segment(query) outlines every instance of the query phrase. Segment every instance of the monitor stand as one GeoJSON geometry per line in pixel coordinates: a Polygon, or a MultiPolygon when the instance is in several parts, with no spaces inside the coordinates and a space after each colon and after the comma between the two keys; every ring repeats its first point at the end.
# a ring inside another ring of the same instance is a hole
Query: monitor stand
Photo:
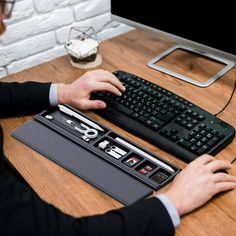
{"type": "Polygon", "coordinates": [[[210,85],[219,78],[235,66],[235,63],[231,61],[215,55],[210,53],[201,51],[186,45],[184,45],[178,44],[168,49],[159,55],[152,59],[147,63],[148,66],[154,69],[165,73],[185,81],[197,86],[202,87],[206,87],[210,85]],[[156,63],[165,57],[173,52],[178,49],[181,49],[187,51],[191,53],[197,54],[215,61],[218,62],[225,64],[224,68],[219,71],[211,77],[206,81],[202,82],[195,80],[189,77],[166,68],[161,66],[158,66],[156,63]]]}

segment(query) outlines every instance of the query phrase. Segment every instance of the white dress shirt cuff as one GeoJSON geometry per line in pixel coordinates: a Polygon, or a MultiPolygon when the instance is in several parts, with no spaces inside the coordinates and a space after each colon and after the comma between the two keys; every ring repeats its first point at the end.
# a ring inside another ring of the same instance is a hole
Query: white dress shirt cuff
{"type": "Polygon", "coordinates": [[[51,106],[57,106],[58,104],[57,89],[57,84],[53,84],[53,82],[50,87],[49,94],[49,101],[51,106]]]}
{"type": "Polygon", "coordinates": [[[156,196],[162,203],[165,207],[167,211],[170,216],[170,217],[175,228],[179,226],[180,224],[180,218],[179,214],[177,210],[169,198],[164,194],[161,194],[156,196]]]}

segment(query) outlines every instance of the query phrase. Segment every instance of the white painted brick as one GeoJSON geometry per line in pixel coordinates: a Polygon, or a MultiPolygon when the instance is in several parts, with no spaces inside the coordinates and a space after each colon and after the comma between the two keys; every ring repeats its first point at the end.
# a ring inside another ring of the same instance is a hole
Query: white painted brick
{"type": "Polygon", "coordinates": [[[41,13],[50,12],[58,8],[63,7],[69,5],[70,0],[35,0],[34,3],[35,1],[35,6],[37,11],[41,13]]]}
{"type": "Polygon", "coordinates": [[[59,44],[63,44],[68,41],[69,34],[71,25],[69,26],[63,27],[57,30],[56,33],[56,39],[59,44]]]}
{"type": "Polygon", "coordinates": [[[7,76],[7,71],[4,67],[0,67],[0,78],[2,78],[6,76],[7,76]]]}
{"type": "Polygon", "coordinates": [[[4,66],[8,64],[12,61],[14,60],[13,50],[12,48],[8,48],[4,47],[5,48],[0,49],[0,66],[4,66]]]}
{"type": "Polygon", "coordinates": [[[56,31],[56,34],[57,42],[61,44],[66,42],[68,39],[70,29],[72,26],[75,27],[79,27],[92,26],[95,30],[97,32],[101,31],[110,21],[110,15],[109,13],[105,13],[107,14],[100,15],[83,21],[75,22],[71,25],[66,27],[62,27],[62,28],[56,31]]]}
{"type": "Polygon", "coordinates": [[[21,20],[28,18],[34,13],[34,9],[33,5],[32,0],[22,0],[20,1],[16,1],[14,6],[11,18],[6,20],[5,21],[7,25],[17,22],[19,22],[21,20]]]}
{"type": "Polygon", "coordinates": [[[7,46],[0,49],[0,66],[3,66],[8,64],[12,62],[12,61],[19,60],[26,57],[42,51],[44,51],[53,47],[54,47],[55,43],[55,36],[54,32],[51,32],[47,33],[30,38],[27,39],[19,42],[12,45],[7,46]]]}
{"type": "Polygon", "coordinates": [[[100,15],[98,16],[87,20],[87,24],[89,24],[90,23],[94,28],[96,32],[97,32],[101,31],[105,26],[106,28],[107,23],[108,25],[111,20],[110,18],[110,14],[108,13],[104,13],[106,14],[100,15]]]}
{"type": "MultiPolygon", "coordinates": [[[[78,4],[83,1],[86,1],[84,0],[69,0],[70,5],[77,4],[78,4]]],[[[90,0],[86,0],[88,1],[90,0]]],[[[101,1],[102,1],[103,0],[101,0],[101,1]]]]}
{"type": "Polygon", "coordinates": [[[37,16],[31,19],[17,23],[18,24],[9,25],[5,34],[1,36],[1,38],[0,42],[5,45],[9,44],[18,40],[24,39],[27,37],[59,28],[59,27],[64,26],[73,22],[73,14],[71,9],[67,8],[66,9],[62,9],[56,10],[52,13],[42,15],[37,17],[37,16]]]}
{"type": "Polygon", "coordinates": [[[22,60],[17,61],[12,63],[8,65],[7,69],[9,74],[15,73],[21,71],[25,69],[30,68],[36,65],[38,65],[51,60],[58,57],[66,54],[66,53],[65,49],[61,46],[60,47],[54,48],[50,50],[34,55],[22,60]]]}
{"type": "Polygon", "coordinates": [[[91,1],[86,1],[82,2],[79,4],[74,8],[75,16],[76,21],[84,20],[93,16],[99,15],[110,11],[110,0],[89,0],[91,1]]]}

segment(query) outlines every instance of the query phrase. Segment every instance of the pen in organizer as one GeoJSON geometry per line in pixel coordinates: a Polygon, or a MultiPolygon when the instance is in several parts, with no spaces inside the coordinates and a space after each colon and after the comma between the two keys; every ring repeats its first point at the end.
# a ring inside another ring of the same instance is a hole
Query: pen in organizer
{"type": "Polygon", "coordinates": [[[90,120],[83,116],[75,112],[67,107],[63,105],[58,105],[58,106],[60,110],[61,111],[66,114],[74,117],[96,129],[102,131],[104,131],[104,129],[103,129],[99,126],[90,120]]]}
{"type": "Polygon", "coordinates": [[[140,154],[144,156],[150,160],[151,160],[159,165],[172,172],[175,172],[171,167],[157,159],[145,152],[137,148],[131,144],[122,139],[118,137],[116,137],[115,140],[124,145],[127,147],[128,147],[134,151],[135,151],[140,154]]]}

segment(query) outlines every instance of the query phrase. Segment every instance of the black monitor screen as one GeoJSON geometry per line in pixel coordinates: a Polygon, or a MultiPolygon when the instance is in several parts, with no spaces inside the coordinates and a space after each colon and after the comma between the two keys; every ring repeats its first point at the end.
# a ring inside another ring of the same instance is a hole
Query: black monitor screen
{"type": "Polygon", "coordinates": [[[236,39],[235,12],[233,2],[225,1],[213,1],[209,2],[203,1],[184,1],[186,2],[178,1],[131,1],[128,4],[128,0],[111,0],[111,14],[157,29],[201,44],[235,55],[236,55],[236,39]]]}

